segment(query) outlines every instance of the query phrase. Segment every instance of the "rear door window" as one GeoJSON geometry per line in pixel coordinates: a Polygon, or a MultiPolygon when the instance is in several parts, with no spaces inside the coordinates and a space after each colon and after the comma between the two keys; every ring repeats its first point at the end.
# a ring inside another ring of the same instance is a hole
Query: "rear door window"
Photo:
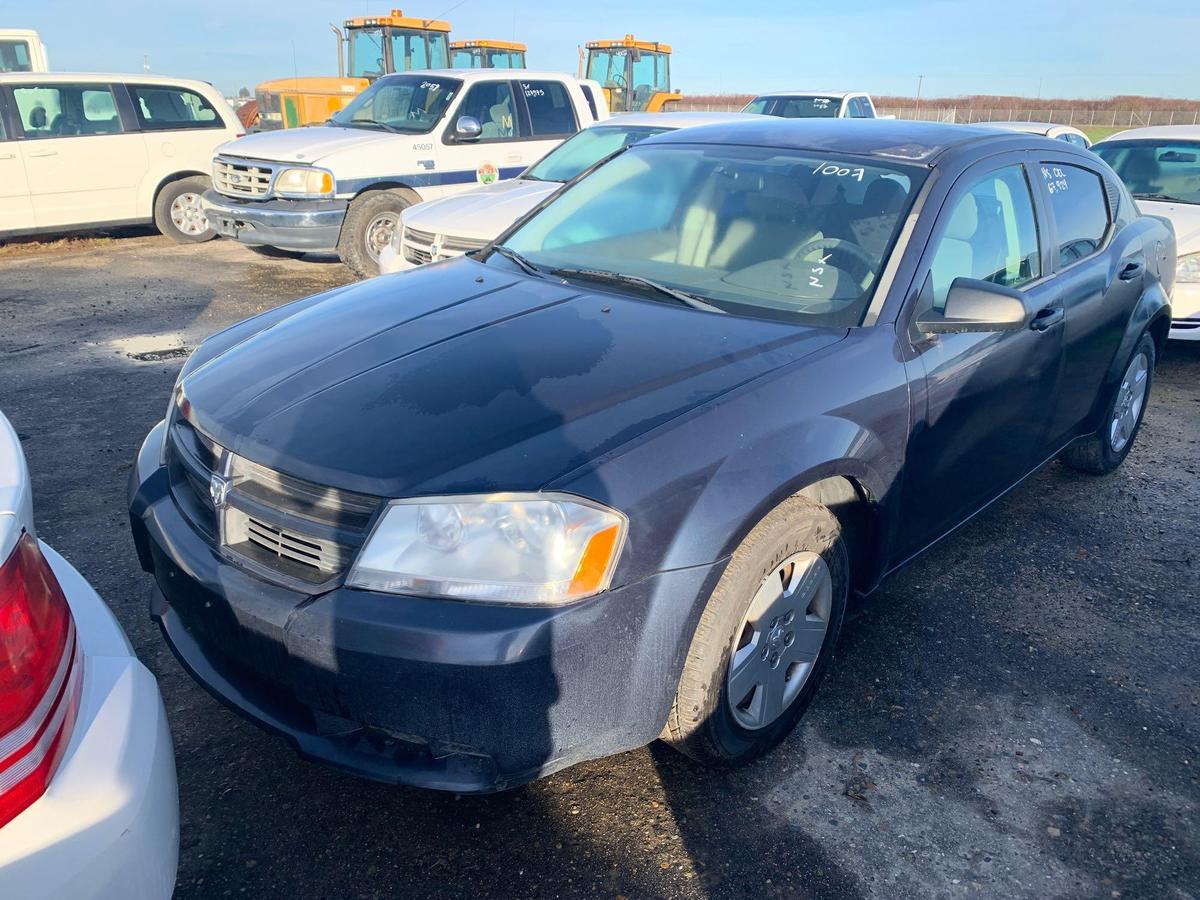
{"type": "Polygon", "coordinates": [[[42,85],[21,85],[11,88],[25,137],[34,139],[117,133],[123,131],[112,90],[108,85],[55,83],[42,85]]]}
{"type": "Polygon", "coordinates": [[[1054,217],[1057,233],[1057,251],[1060,268],[1099,251],[1109,227],[1110,215],[1103,183],[1099,175],[1082,167],[1053,162],[1042,162],[1037,170],[1054,217]]]}
{"type": "Polygon", "coordinates": [[[520,84],[530,116],[531,132],[534,137],[547,137],[573,134],[579,129],[570,96],[564,83],[556,81],[522,81],[520,84]]]}
{"type": "Polygon", "coordinates": [[[144,130],[176,130],[214,128],[223,128],[224,124],[213,105],[202,95],[194,91],[179,87],[144,85],[127,85],[140,127],[144,130]]]}

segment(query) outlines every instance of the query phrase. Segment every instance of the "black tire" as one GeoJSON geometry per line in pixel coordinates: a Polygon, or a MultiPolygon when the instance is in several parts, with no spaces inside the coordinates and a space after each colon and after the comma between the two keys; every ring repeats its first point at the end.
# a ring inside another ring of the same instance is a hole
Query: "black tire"
{"type": "Polygon", "coordinates": [[[368,246],[369,236],[373,241],[389,230],[385,222],[392,221],[391,228],[398,227],[400,214],[416,201],[410,192],[399,190],[377,190],[360,195],[350,205],[342,227],[337,249],[338,254],[343,263],[360,277],[371,277],[379,274],[378,251],[368,246]]]}
{"type": "Polygon", "coordinates": [[[722,769],[742,765],[767,753],[791,733],[812,700],[829,665],[845,613],[849,582],[848,556],[837,519],[825,507],[803,496],[792,496],[760,521],[738,548],[704,609],[690,648],[662,738],[673,747],[702,764],[722,769]],[[729,669],[746,626],[744,620],[758,591],[791,557],[806,553],[816,554],[828,568],[831,590],[827,628],[817,656],[798,692],[775,720],[761,728],[747,729],[736,718],[728,684],[729,669]]]}
{"type": "Polygon", "coordinates": [[[264,257],[276,259],[300,259],[305,255],[304,251],[296,251],[283,249],[267,245],[253,245],[247,244],[248,249],[264,257]]]}
{"type": "Polygon", "coordinates": [[[1150,333],[1143,333],[1127,360],[1121,380],[1112,391],[1113,395],[1106,407],[1100,429],[1093,435],[1071,446],[1060,455],[1061,461],[1070,468],[1089,474],[1102,475],[1110,473],[1120,466],[1132,448],[1138,434],[1150,399],[1156,361],[1156,350],[1154,341],[1150,333]],[[1140,355],[1146,359],[1145,384],[1142,401],[1124,442],[1118,447],[1114,447],[1113,426],[1117,416],[1118,406],[1124,402],[1126,381],[1140,355]]]}
{"type": "Polygon", "coordinates": [[[172,181],[161,188],[154,204],[154,221],[158,230],[176,243],[186,244],[206,242],[218,236],[199,207],[199,198],[210,186],[210,180],[203,176],[191,176],[172,181]],[[177,201],[181,204],[181,208],[174,210],[177,201]]]}

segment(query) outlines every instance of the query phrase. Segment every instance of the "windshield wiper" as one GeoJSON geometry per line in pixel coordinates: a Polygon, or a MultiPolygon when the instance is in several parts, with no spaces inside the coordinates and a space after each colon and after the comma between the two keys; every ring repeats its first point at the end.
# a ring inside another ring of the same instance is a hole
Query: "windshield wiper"
{"type": "Polygon", "coordinates": [[[641,276],[587,268],[560,268],[553,270],[552,275],[587,279],[610,283],[638,286],[654,291],[695,309],[724,314],[726,311],[707,302],[693,295],[641,276]]]}
{"type": "Polygon", "coordinates": [[[1193,203],[1196,201],[1190,201],[1164,193],[1135,193],[1132,195],[1137,199],[1150,199],[1184,203],[1193,203]]]}
{"type": "Polygon", "coordinates": [[[497,244],[492,247],[493,252],[495,252],[510,260],[528,274],[543,278],[548,277],[547,273],[516,251],[504,245],[497,244]]]}
{"type": "Polygon", "coordinates": [[[372,119],[354,119],[349,122],[344,124],[348,127],[353,127],[357,125],[373,126],[377,126],[391,133],[399,134],[402,133],[399,129],[389,124],[372,119]]]}

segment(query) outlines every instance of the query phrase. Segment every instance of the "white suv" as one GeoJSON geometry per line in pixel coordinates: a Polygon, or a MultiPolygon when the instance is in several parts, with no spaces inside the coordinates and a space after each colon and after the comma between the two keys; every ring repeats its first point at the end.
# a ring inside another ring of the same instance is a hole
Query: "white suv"
{"type": "Polygon", "coordinates": [[[0,238],[137,224],[154,223],[163,234],[181,243],[204,241],[215,237],[200,207],[200,197],[207,187],[214,149],[245,132],[220,92],[206,83],[147,75],[0,73],[0,238]]]}

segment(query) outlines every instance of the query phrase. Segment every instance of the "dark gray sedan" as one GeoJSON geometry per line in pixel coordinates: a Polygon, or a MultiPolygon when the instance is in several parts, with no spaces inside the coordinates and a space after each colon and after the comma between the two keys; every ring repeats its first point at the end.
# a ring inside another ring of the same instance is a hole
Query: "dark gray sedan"
{"type": "Polygon", "coordinates": [[[131,481],[131,519],[141,561],[159,585],[152,610],[182,664],[228,705],[288,739],[305,755],[369,777],[458,791],[501,790],[582,760],[664,739],[701,762],[738,765],[771,749],[795,727],[826,671],[848,603],[1052,459],[1098,475],[1117,468],[1135,442],[1168,326],[1176,242],[1164,222],[1143,215],[1101,159],[1061,141],[991,129],[884,121],[768,120],[690,129],[645,140],[569,184],[493,244],[469,257],[311,297],[239,324],[206,341],[183,368],[167,418],[147,437],[131,481]]]}

